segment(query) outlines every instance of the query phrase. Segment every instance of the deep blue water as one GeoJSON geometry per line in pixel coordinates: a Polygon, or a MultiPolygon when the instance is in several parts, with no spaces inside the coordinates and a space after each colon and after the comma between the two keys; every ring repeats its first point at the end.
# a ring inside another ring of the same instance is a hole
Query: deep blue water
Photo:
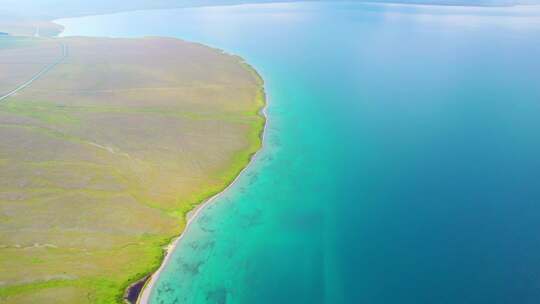
{"type": "Polygon", "coordinates": [[[144,36],[149,35],[173,36],[203,43],[243,56],[264,76],[269,101],[265,148],[237,185],[204,211],[179,245],[152,294],[152,303],[491,303],[540,303],[540,7],[474,8],[358,4],[345,2],[253,5],[135,12],[62,20],[68,35],[144,36]]]}

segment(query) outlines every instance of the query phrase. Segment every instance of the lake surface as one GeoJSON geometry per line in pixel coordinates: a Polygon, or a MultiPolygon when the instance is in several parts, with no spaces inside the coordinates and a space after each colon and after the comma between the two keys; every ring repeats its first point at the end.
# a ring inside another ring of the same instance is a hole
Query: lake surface
{"type": "Polygon", "coordinates": [[[86,35],[132,37],[147,36],[173,36],[214,46],[245,57],[264,77],[269,100],[269,120],[264,149],[234,187],[202,212],[174,253],[151,296],[151,303],[416,303],[538,303],[540,299],[540,7],[495,8],[445,7],[358,4],[343,2],[248,5],[134,12],[61,20],[67,35],[86,35]]]}

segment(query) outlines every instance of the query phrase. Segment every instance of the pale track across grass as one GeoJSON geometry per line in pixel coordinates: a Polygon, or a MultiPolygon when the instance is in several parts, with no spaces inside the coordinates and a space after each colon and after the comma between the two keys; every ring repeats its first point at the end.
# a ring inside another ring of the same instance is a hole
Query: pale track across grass
{"type": "Polygon", "coordinates": [[[37,73],[30,79],[4,95],[0,96],[0,102],[1,102],[10,97],[16,94],[27,87],[31,85],[32,83],[40,78],[61,63],[67,58],[68,54],[68,48],[66,44],[60,41],[59,43],[62,49],[62,54],[58,59],[51,63],[46,66],[37,73]]]}

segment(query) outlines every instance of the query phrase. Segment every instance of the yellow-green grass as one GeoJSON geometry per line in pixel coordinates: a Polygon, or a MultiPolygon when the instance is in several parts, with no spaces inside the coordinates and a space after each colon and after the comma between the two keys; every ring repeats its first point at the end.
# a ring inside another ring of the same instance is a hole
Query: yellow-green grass
{"type": "MultiPolygon", "coordinates": [[[[164,254],[163,248],[184,229],[186,214],[204,200],[225,188],[247,164],[254,153],[260,148],[264,119],[260,112],[264,104],[263,84],[256,72],[239,58],[203,46],[165,38],[125,39],[65,38],[34,40],[20,59],[6,48],[0,48],[0,60],[6,64],[13,62],[51,62],[59,52],[58,42],[68,45],[69,55],[65,61],[26,89],[0,103],[0,208],[0,303],[104,303],[121,302],[124,289],[131,283],[158,268],[164,254]]],[[[18,74],[21,79],[30,78],[34,68],[18,74]]]]}

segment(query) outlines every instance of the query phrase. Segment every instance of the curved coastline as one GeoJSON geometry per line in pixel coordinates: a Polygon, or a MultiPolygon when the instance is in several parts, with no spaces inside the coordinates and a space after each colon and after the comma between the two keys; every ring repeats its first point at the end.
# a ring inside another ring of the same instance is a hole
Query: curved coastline
{"type": "MultiPolygon", "coordinates": [[[[152,272],[145,274],[142,278],[130,283],[124,288],[124,292],[120,299],[125,303],[134,304],[149,303],[151,292],[164,268],[167,266],[173,252],[188,230],[191,224],[204,209],[221,195],[234,186],[239,179],[254,161],[257,155],[263,150],[266,131],[268,124],[268,116],[266,112],[268,105],[268,98],[265,91],[264,80],[255,68],[251,65],[242,57],[235,54],[229,53],[222,49],[204,44],[199,42],[186,40],[174,37],[162,37],[186,41],[193,44],[197,44],[214,50],[220,53],[236,58],[239,64],[250,73],[251,73],[257,82],[258,87],[258,93],[255,98],[255,102],[261,102],[261,106],[257,109],[257,113],[262,119],[262,127],[258,132],[258,136],[257,149],[250,155],[247,163],[225,187],[220,191],[205,199],[186,214],[186,223],[183,229],[178,236],[171,238],[172,242],[167,245],[164,249],[163,258],[158,269],[152,272]]],[[[62,37],[65,26],[59,22],[62,19],[56,19],[51,22],[62,27],[62,31],[55,36],[62,37]]],[[[148,36],[139,37],[139,39],[149,38],[148,36]]]]}
{"type": "MultiPolygon", "coordinates": [[[[203,200],[190,211],[186,213],[186,223],[179,235],[175,237],[171,237],[172,241],[164,249],[162,259],[157,270],[147,273],[142,277],[124,287],[124,291],[118,300],[131,304],[140,303],[149,303],[151,292],[164,268],[166,267],[177,244],[181,241],[188,230],[191,224],[203,210],[223,193],[232,188],[264,147],[264,142],[268,118],[266,112],[268,101],[264,85],[264,80],[254,67],[249,64],[245,59],[238,55],[226,52],[222,49],[207,45],[194,41],[189,41],[174,37],[162,37],[165,38],[176,39],[203,46],[225,55],[233,57],[243,68],[253,76],[257,84],[257,93],[255,96],[255,101],[258,106],[256,111],[258,116],[262,117],[262,126],[256,128],[257,136],[256,147],[249,156],[248,160],[244,166],[239,168],[236,174],[222,190],[203,200]]],[[[58,25],[65,29],[65,26],[59,22],[61,19],[52,20],[53,23],[58,25]]],[[[62,38],[63,31],[56,36],[62,38]]],[[[140,39],[150,38],[147,36],[137,38],[140,39]]]]}
{"type": "Polygon", "coordinates": [[[206,199],[187,214],[186,224],[183,230],[165,249],[164,257],[158,269],[152,273],[147,275],[141,279],[129,285],[125,291],[124,298],[127,302],[126,296],[130,294],[130,290],[144,282],[143,286],[138,290],[138,294],[135,294],[136,299],[135,304],[148,304],[150,297],[152,291],[163,270],[168,264],[171,258],[173,252],[190,228],[192,223],[205,208],[234,186],[264,148],[265,135],[268,124],[268,116],[266,111],[268,106],[268,98],[265,91],[263,79],[253,66],[249,64],[240,56],[227,53],[219,48],[218,50],[224,53],[238,58],[240,63],[251,73],[253,73],[259,83],[260,97],[263,103],[258,112],[263,119],[263,127],[259,132],[259,146],[256,152],[251,155],[249,161],[246,165],[226,187],[221,191],[206,199]]]}
{"type": "MultiPolygon", "coordinates": [[[[254,67],[247,62],[243,57],[235,54],[229,53],[222,49],[204,44],[199,42],[186,40],[174,37],[162,37],[165,38],[176,39],[203,46],[229,56],[236,58],[239,64],[250,73],[251,73],[256,80],[259,87],[258,93],[255,97],[255,102],[261,102],[261,106],[257,109],[257,113],[263,120],[262,128],[258,132],[257,150],[249,156],[249,160],[246,164],[236,175],[225,188],[202,201],[186,214],[186,224],[178,236],[172,238],[173,241],[164,248],[163,258],[158,269],[152,272],[145,274],[142,278],[130,283],[124,287],[124,292],[120,299],[124,302],[131,304],[149,303],[151,293],[161,273],[168,263],[175,248],[182,239],[192,223],[203,210],[207,206],[215,200],[222,194],[234,186],[238,180],[244,173],[263,149],[264,145],[266,130],[268,123],[268,116],[266,112],[268,105],[268,99],[264,85],[264,80],[254,67]]],[[[65,26],[59,22],[62,19],[55,19],[50,22],[57,24],[62,27],[62,31],[55,36],[62,37],[65,26]]],[[[140,37],[140,39],[149,38],[146,36],[140,37]]]]}

